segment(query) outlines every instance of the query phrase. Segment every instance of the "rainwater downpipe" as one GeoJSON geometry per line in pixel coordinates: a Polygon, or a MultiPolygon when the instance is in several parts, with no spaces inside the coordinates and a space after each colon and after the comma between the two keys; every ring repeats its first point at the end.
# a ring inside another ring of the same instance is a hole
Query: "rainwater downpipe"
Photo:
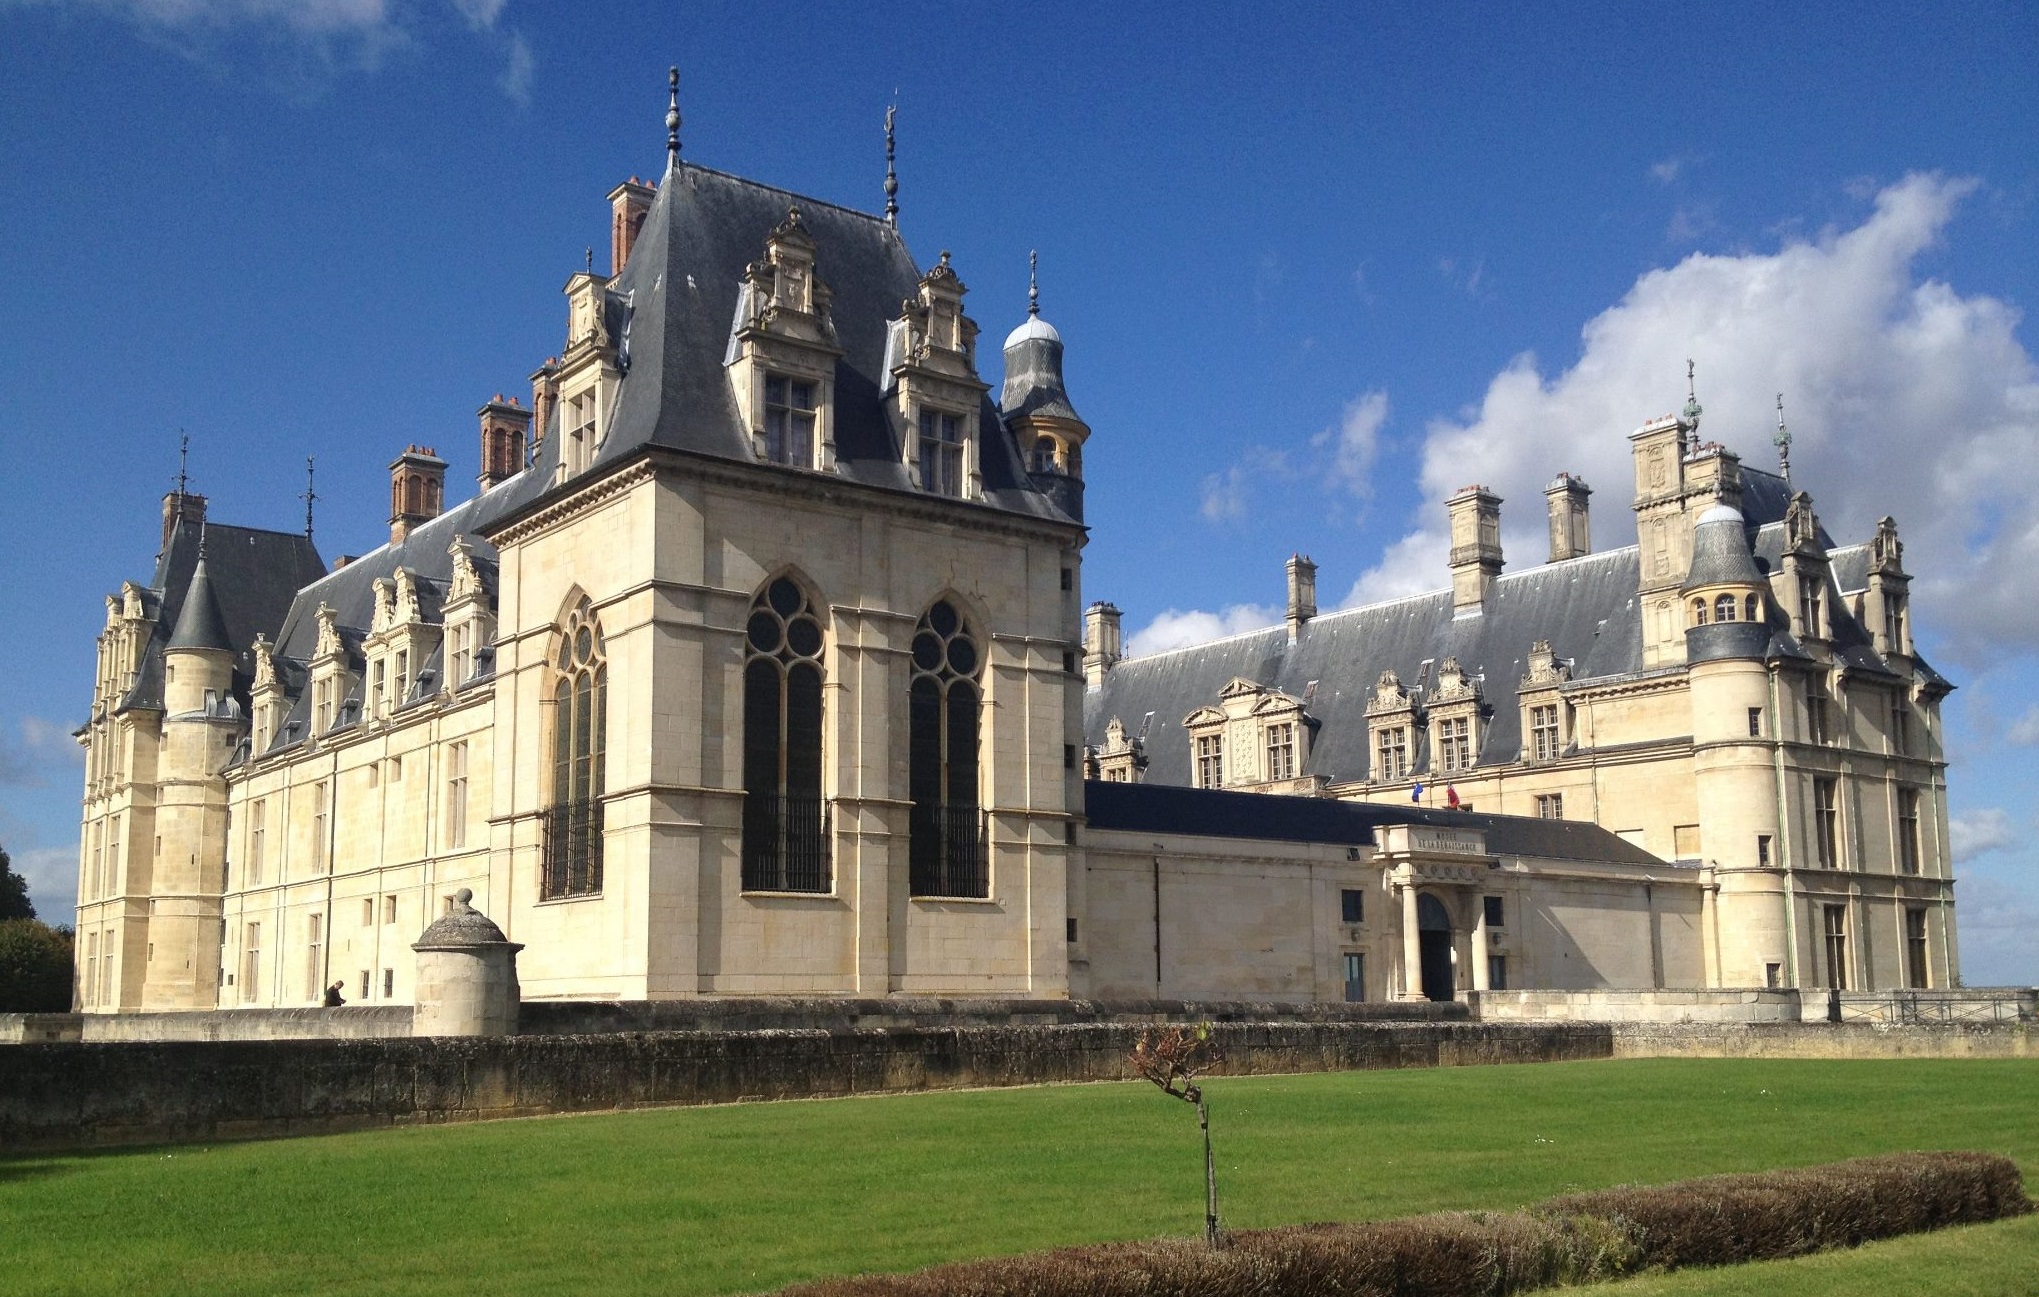
{"type": "Polygon", "coordinates": [[[1778,802],[1777,846],[1779,867],[1783,883],[1786,914],[1785,940],[1789,985],[1800,990],[1799,963],[1796,950],[1796,908],[1791,875],[1792,836],[1786,818],[1786,778],[1783,760],[1782,717],[1776,669],[1768,670],[1771,707],[1773,765],[1776,775],[1778,802]]]}

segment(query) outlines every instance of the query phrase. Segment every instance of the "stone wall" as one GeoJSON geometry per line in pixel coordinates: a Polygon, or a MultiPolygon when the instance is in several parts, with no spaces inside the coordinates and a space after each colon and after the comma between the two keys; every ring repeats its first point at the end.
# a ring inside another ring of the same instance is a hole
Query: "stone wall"
{"type": "Polygon", "coordinates": [[[2029,1021],[1928,1026],[1873,1023],[1612,1023],[1613,1057],[1802,1058],[1839,1059],[2039,1057],[2039,1025],[2029,1021]]]}
{"type": "MultiPolygon", "coordinates": [[[[1479,1021],[1570,1021],[1680,1023],[1798,1022],[1803,1017],[1799,990],[1758,988],[1705,990],[1490,991],[1470,993],[1472,1015],[1479,1021]]],[[[1824,993],[1817,995],[1817,1014],[1825,1015],[1824,993]]]]}
{"type": "MultiPolygon", "coordinates": [[[[278,1136],[406,1124],[731,1101],[841,1096],[935,1089],[1123,1079],[1139,1026],[1128,1023],[1064,1023],[1041,1026],[628,1033],[558,1036],[214,1042],[28,1044],[0,1051],[0,1147],[9,1150],[278,1136]]],[[[1609,1027],[1588,1025],[1349,1021],[1221,1022],[1214,1029],[1230,1075],[1604,1058],[1613,1050],[1609,1027]]]]}

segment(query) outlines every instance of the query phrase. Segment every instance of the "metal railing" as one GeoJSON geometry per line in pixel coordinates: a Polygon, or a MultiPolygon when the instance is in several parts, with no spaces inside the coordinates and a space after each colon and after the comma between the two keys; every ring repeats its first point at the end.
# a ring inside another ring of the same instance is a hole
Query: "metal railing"
{"type": "Polygon", "coordinates": [[[747,891],[782,891],[826,893],[831,889],[830,812],[826,800],[816,797],[795,797],[749,794],[745,795],[742,858],[742,888],[747,891]]]}
{"type": "Polygon", "coordinates": [[[1965,1023],[2015,1022],[2033,1016],[2032,995],[2013,992],[1915,991],[1829,992],[1828,1021],[1892,1023],[1910,1025],[1939,1025],[1965,1023]]]}
{"type": "Polygon", "coordinates": [[[540,899],[592,894],[601,891],[603,867],[603,804],[598,800],[555,806],[544,813],[544,850],[540,899]]]}
{"type": "Polygon", "coordinates": [[[932,805],[916,803],[911,813],[910,890],[915,897],[982,898],[988,896],[988,873],[984,817],[979,807],[968,805],[932,805]]]}

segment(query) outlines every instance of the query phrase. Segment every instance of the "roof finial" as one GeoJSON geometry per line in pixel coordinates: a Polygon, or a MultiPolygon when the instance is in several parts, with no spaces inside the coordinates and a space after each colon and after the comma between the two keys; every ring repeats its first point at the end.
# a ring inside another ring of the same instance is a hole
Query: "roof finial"
{"type": "Polygon", "coordinates": [[[203,563],[207,556],[207,521],[202,517],[199,521],[200,531],[198,554],[198,562],[203,563]]]}
{"type": "Polygon", "coordinates": [[[188,483],[187,466],[189,437],[180,428],[179,471],[177,482],[177,494],[181,499],[186,493],[188,483]]]}
{"type": "Polygon", "coordinates": [[[590,246],[585,249],[584,260],[584,265],[585,273],[592,275],[592,247],[590,246]]]}
{"type": "Polygon", "coordinates": [[[319,498],[316,494],[314,488],[315,458],[307,455],[307,485],[302,497],[306,505],[305,524],[305,537],[310,540],[313,534],[313,503],[319,498]]]}
{"type": "Polygon", "coordinates": [[[1783,400],[1781,392],[1777,395],[1776,407],[1778,412],[1777,432],[1773,438],[1773,443],[1779,451],[1781,473],[1788,486],[1790,481],[1790,463],[1789,456],[1792,439],[1784,418],[1783,400]]]}
{"type": "Polygon", "coordinates": [[[668,132],[668,173],[678,172],[680,149],[679,130],[682,120],[677,101],[677,90],[679,79],[677,65],[669,67],[669,108],[666,117],[668,132]]]}
{"type": "Polygon", "coordinates": [[[1037,273],[1038,257],[1037,250],[1030,250],[1029,262],[1030,266],[1029,303],[1028,313],[1030,318],[1038,317],[1039,313],[1038,296],[1038,282],[1037,273]]]}
{"type": "Polygon", "coordinates": [[[1696,364],[1688,357],[1688,401],[1682,413],[1685,422],[1695,428],[1702,412],[1702,408],[1696,397],[1696,364]]]}
{"type": "Polygon", "coordinates": [[[886,198],[885,216],[889,225],[897,227],[898,205],[896,199],[898,188],[895,166],[895,125],[897,106],[895,89],[895,101],[888,106],[884,120],[886,152],[886,176],[884,187],[886,198]]]}

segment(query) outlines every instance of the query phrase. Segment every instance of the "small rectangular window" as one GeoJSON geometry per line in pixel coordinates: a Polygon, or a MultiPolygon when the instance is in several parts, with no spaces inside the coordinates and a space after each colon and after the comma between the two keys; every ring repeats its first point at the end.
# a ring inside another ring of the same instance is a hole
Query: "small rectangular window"
{"type": "Polygon", "coordinates": [[[370,997],[371,989],[371,971],[365,969],[360,971],[359,980],[359,993],[358,998],[365,1001],[370,997]]]}
{"type": "Polygon", "coordinates": [[[1077,841],[1077,826],[1073,821],[1065,823],[1065,842],[1069,845],[1075,845],[1077,841]]]}
{"type": "Polygon", "coordinates": [[[1927,911],[1923,908],[1909,908],[1905,911],[1907,987],[1913,989],[1928,989],[1930,985],[1930,967],[1928,959],[1927,911]]]}
{"type": "Polygon", "coordinates": [[[1065,744],[1063,748],[1063,765],[1066,770],[1074,770],[1076,766],[1076,747],[1072,744],[1065,744]]]}
{"type": "Polygon", "coordinates": [[[1077,657],[1073,651],[1065,651],[1062,655],[1062,668],[1065,674],[1073,675],[1077,674],[1077,657]]]}
{"type": "Polygon", "coordinates": [[[394,987],[394,968],[384,968],[383,972],[382,985],[382,998],[388,999],[393,997],[394,987]]]}
{"type": "Polygon", "coordinates": [[[1508,989],[1507,976],[1507,958],[1502,955],[1490,955],[1488,959],[1489,989],[1500,991],[1508,989]]]}
{"type": "Polygon", "coordinates": [[[1772,962],[1765,964],[1765,986],[1772,989],[1780,988],[1782,984],[1782,969],[1779,963],[1772,962]]]}
{"type": "Polygon", "coordinates": [[[1845,905],[1823,905],[1827,980],[1829,988],[1844,991],[1848,987],[1847,971],[1848,957],[1847,914],[1845,905]]]}
{"type": "Polygon", "coordinates": [[[1484,917],[1487,927],[1494,928],[1505,926],[1505,914],[1504,897],[1490,895],[1483,898],[1484,917]]]}
{"type": "Polygon", "coordinates": [[[1538,818],[1550,820],[1564,819],[1562,794],[1546,794],[1535,796],[1535,811],[1538,818]]]}
{"type": "Polygon", "coordinates": [[[1747,711],[1748,733],[1750,737],[1761,737],[1763,709],[1759,707],[1749,707],[1747,711]]]}
{"type": "Polygon", "coordinates": [[[394,894],[383,896],[383,923],[388,924],[396,922],[397,914],[397,898],[394,894]]]}
{"type": "Polygon", "coordinates": [[[1341,921],[1350,924],[1356,924],[1364,922],[1364,891],[1360,889],[1341,889],[1340,895],[1341,905],[1341,921]]]}
{"type": "Polygon", "coordinates": [[[1075,574],[1073,569],[1065,567],[1060,570],[1060,590],[1065,591],[1073,591],[1075,574]]]}
{"type": "Polygon", "coordinates": [[[362,916],[361,921],[363,927],[374,926],[374,909],[375,903],[373,898],[364,898],[362,902],[362,916]]]}
{"type": "Polygon", "coordinates": [[[1768,868],[1772,861],[1772,835],[1763,834],[1757,836],[1757,861],[1758,867],[1768,868]]]}
{"type": "Polygon", "coordinates": [[[1701,853],[1700,830],[1699,825],[1676,825],[1674,829],[1674,858],[1680,860],[1689,860],[1698,859],[1701,853]]]}
{"type": "Polygon", "coordinates": [[[1078,939],[1078,920],[1075,916],[1066,917],[1066,939],[1068,943],[1076,943],[1078,939]]]}
{"type": "Polygon", "coordinates": [[[1916,875],[1921,872],[1920,796],[1917,789],[1901,788],[1898,792],[1898,852],[1900,873],[1916,875]]]}
{"type": "Polygon", "coordinates": [[[1344,997],[1347,1002],[1362,1002],[1366,999],[1365,982],[1365,954],[1354,952],[1347,952],[1344,956],[1344,997]]]}
{"type": "Polygon", "coordinates": [[[1818,865],[1825,868],[1839,868],[1838,794],[1836,778],[1814,778],[1814,795],[1815,841],[1818,865]]]}

